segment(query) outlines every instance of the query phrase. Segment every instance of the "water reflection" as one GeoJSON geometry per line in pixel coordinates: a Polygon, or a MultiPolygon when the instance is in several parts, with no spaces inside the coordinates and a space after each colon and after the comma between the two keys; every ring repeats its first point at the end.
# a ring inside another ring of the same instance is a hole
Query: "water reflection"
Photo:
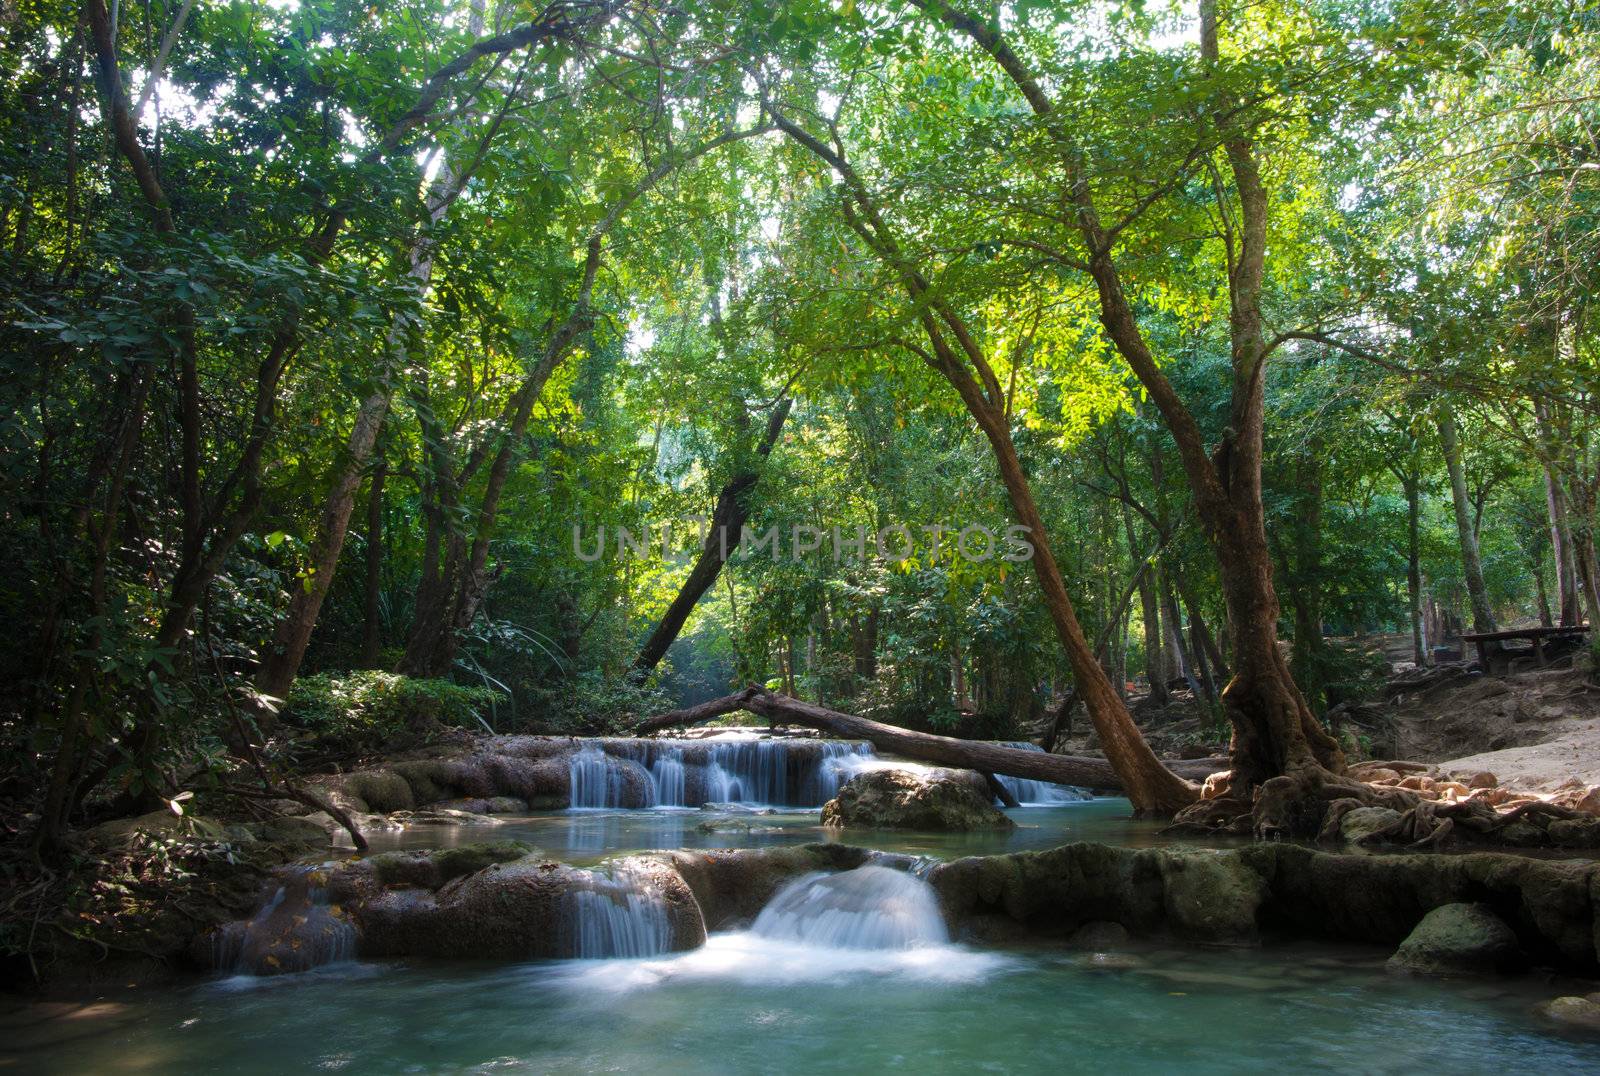
{"type": "Polygon", "coordinates": [[[746,809],[572,810],[506,817],[496,826],[430,827],[371,834],[373,851],[446,847],[488,840],[511,839],[523,840],[548,856],[582,866],[616,854],[658,849],[743,848],[789,846],[814,842],[837,842],[940,858],[1046,849],[1079,840],[1134,847],[1153,847],[1176,842],[1161,835],[1162,822],[1133,819],[1127,799],[1103,798],[1051,806],[1025,807],[1008,812],[1017,824],[1016,830],[948,833],[824,829],[816,810],[763,813],[746,809]]]}

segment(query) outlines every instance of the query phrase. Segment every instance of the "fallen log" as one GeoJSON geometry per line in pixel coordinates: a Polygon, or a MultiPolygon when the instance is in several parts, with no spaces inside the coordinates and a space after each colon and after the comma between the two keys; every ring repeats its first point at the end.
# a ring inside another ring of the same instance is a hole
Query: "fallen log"
{"type": "MultiPolygon", "coordinates": [[[[824,731],[840,738],[865,740],[884,752],[941,765],[1098,790],[1119,791],[1122,783],[1109,763],[1103,758],[1066,756],[920,732],[867,719],[754,688],[679,710],[671,711],[644,720],[636,730],[642,736],[744,710],[766,718],[773,724],[792,724],[824,731]]],[[[1196,781],[1227,766],[1214,760],[1174,760],[1163,763],[1180,776],[1196,781]]]]}

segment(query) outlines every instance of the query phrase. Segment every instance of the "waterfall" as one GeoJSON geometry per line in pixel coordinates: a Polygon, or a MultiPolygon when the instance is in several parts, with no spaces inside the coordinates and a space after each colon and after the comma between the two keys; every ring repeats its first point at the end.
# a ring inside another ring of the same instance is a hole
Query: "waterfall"
{"type": "Polygon", "coordinates": [[[880,866],[870,865],[835,874],[814,873],[801,876],[781,889],[760,913],[753,927],[754,933],[767,938],[794,941],[821,947],[848,949],[900,949],[945,944],[949,938],[934,891],[926,881],[908,873],[880,866]]]}
{"type": "MultiPolygon", "coordinates": [[[[996,775],[998,780],[1021,806],[1046,806],[1090,800],[1092,795],[1082,789],[1043,781],[996,775]]],[[[1002,745],[1016,749],[1043,752],[1039,746],[1030,742],[1011,742],[1002,745]]]]}
{"type": "MultiPolygon", "coordinates": [[[[632,806],[650,806],[650,803],[628,803],[630,765],[611,757],[597,744],[589,744],[574,753],[569,762],[570,794],[569,805],[574,808],[614,808],[632,806]]],[[[645,781],[645,793],[649,793],[653,782],[645,781]]]]}
{"type": "Polygon", "coordinates": [[[593,888],[577,888],[570,893],[573,934],[573,955],[581,959],[654,957],[671,949],[672,931],[665,902],[659,894],[647,889],[630,872],[620,871],[614,877],[593,873],[593,888]]]}
{"type": "Polygon", "coordinates": [[[668,807],[697,807],[707,803],[736,802],[766,806],[816,808],[835,796],[843,783],[877,758],[869,743],[801,738],[780,738],[737,733],[696,740],[607,739],[587,742],[568,758],[571,808],[668,807]]]}
{"type": "Polygon", "coordinates": [[[304,971],[314,967],[351,959],[355,956],[356,932],[340,908],[330,903],[325,885],[326,877],[320,866],[297,869],[278,883],[250,920],[226,924],[212,936],[212,956],[216,969],[236,974],[268,975],[304,971]]]}
{"type": "Polygon", "coordinates": [[[686,780],[685,763],[681,749],[669,749],[655,759],[650,771],[654,792],[654,803],[659,806],[685,806],[686,780]]]}

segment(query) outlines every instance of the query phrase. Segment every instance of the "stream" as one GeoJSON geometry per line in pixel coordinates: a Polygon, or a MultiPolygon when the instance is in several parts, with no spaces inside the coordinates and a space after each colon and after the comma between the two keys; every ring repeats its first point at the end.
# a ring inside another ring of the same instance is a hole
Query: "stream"
{"type": "MultiPolygon", "coordinates": [[[[673,954],[662,904],[606,867],[573,896],[576,959],[514,962],[352,959],[349,945],[330,946],[333,963],[294,975],[217,977],[169,988],[113,992],[89,1002],[36,1002],[0,1011],[0,1070],[48,1073],[317,1070],[352,1073],[596,1072],[799,1073],[974,1070],[1028,1072],[1090,1069],[1115,1073],[1282,1071],[1600,1073],[1600,1042],[1542,1026],[1529,1010],[1564,986],[1538,974],[1503,980],[1410,980],[1385,974],[1386,949],[1301,943],[1251,949],[1134,942],[1109,954],[1076,951],[1053,944],[984,948],[953,942],[923,872],[868,865],[834,874],[810,873],[788,880],[742,929],[713,932],[702,947],[673,954]]],[[[1025,788],[1033,805],[1011,809],[1015,830],[958,834],[823,830],[812,801],[876,758],[856,747],[824,749],[815,768],[760,757],[741,746],[700,763],[689,781],[748,801],[685,807],[686,767],[676,754],[623,760],[649,772],[651,797],[666,804],[637,810],[584,807],[506,817],[497,825],[429,826],[373,834],[373,852],[516,839],[575,867],[595,866],[621,854],[659,848],[754,848],[836,840],[929,860],[1043,849],[1078,840],[1144,848],[1165,843],[1160,823],[1132,820],[1127,802],[1046,786],[1025,788]]],[[[573,757],[575,802],[615,799],[617,763],[587,748],[573,757]]],[[[267,919],[285,895],[281,888],[258,913],[267,919]]]]}
{"type": "Polygon", "coordinates": [[[743,931],[717,934],[700,950],[663,958],[493,964],[349,963],[272,979],[238,977],[82,1005],[38,1005],[0,1020],[0,1064],[31,1072],[167,1071],[396,1073],[656,1071],[809,1073],[931,1070],[1161,1072],[1318,1071],[1578,1074],[1600,1069],[1600,1046],[1544,1032],[1525,1013],[1550,990],[1531,983],[1422,982],[1392,979],[1381,970],[1385,952],[1298,946],[1256,951],[1140,950],[1103,967],[1080,953],[983,951],[948,943],[900,950],[838,949],[743,931]]]}

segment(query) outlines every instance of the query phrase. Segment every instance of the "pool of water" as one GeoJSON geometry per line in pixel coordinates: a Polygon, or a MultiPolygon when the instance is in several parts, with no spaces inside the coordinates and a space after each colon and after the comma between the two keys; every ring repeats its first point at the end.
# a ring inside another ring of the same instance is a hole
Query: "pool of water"
{"type": "Polygon", "coordinates": [[[894,951],[833,949],[737,932],[716,935],[699,951],[663,958],[502,964],[352,963],[274,979],[237,978],[81,1005],[37,1005],[0,1016],[0,1068],[40,1073],[221,1071],[248,1074],[317,1070],[350,1073],[598,1072],[805,1073],[980,1070],[1018,1073],[1089,1069],[1116,1073],[1306,1071],[1497,1073],[1574,1073],[1600,1070],[1600,1042],[1552,1034],[1529,1016],[1529,1005],[1557,992],[1555,983],[1443,983],[1396,980],[1382,972],[1383,953],[1301,947],[1257,951],[1152,949],[1120,957],[1127,967],[1098,966],[1091,956],[1059,950],[984,951],[948,944],[894,951]]]}
{"type": "Polygon", "coordinates": [[[420,826],[397,832],[374,832],[368,835],[373,851],[446,847],[489,840],[522,839],[546,855],[582,867],[610,856],[645,850],[684,848],[750,848],[837,841],[884,850],[943,858],[1043,849],[1081,840],[1141,848],[1180,841],[1193,846],[1193,838],[1168,839],[1160,835],[1163,822],[1134,820],[1126,798],[1102,798],[1055,806],[1021,807],[1007,812],[1017,824],[1017,829],[962,833],[932,833],[825,829],[817,809],[782,810],[775,814],[733,814],[706,809],[570,810],[503,818],[499,825],[450,827],[420,826]]]}

